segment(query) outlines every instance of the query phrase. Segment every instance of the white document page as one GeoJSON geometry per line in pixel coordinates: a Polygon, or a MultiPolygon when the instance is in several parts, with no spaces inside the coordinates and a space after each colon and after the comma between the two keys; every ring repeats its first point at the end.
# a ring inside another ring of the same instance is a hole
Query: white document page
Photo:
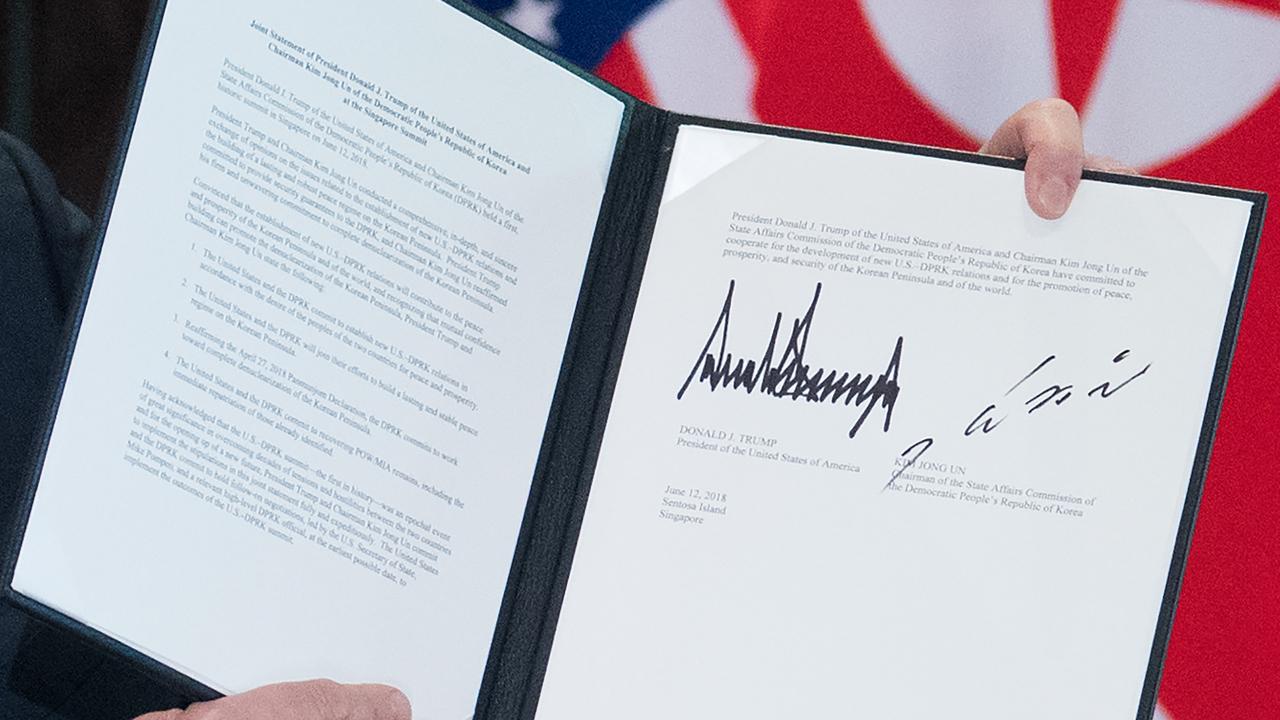
{"type": "Polygon", "coordinates": [[[538,720],[841,717],[857,718],[1132,719],[1136,714],[1250,209],[1245,201],[1085,181],[1064,220],[1043,222],[1025,206],[1020,171],[935,158],[685,125],[680,130],[594,477],[537,714],[538,720]]]}
{"type": "Polygon", "coordinates": [[[18,566],[14,588],[224,691],[239,691],[271,681],[317,677],[393,683],[403,688],[424,718],[463,718],[472,714],[624,111],[623,103],[441,2],[413,0],[376,3],[170,0],[18,566]]]}

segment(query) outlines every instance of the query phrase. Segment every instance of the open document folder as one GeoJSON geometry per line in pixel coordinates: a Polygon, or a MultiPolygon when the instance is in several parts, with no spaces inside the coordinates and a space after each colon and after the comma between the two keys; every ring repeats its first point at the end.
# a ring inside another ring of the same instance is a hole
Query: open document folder
{"type": "Polygon", "coordinates": [[[875,717],[1148,718],[1263,210],[1260,194],[1090,173],[1065,219],[1047,223],[1025,208],[1017,163],[960,153],[676,115],[641,104],[460,7],[440,2],[171,2],[158,11],[134,119],[28,500],[28,520],[8,551],[9,599],[85,634],[201,695],[317,676],[398,684],[426,718],[875,717]]]}

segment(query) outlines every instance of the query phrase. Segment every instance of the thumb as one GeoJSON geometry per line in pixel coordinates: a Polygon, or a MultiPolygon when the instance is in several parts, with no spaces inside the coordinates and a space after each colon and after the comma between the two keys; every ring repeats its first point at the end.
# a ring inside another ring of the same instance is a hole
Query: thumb
{"type": "Polygon", "coordinates": [[[390,686],[374,684],[340,684],[327,679],[269,685],[241,694],[194,704],[184,711],[174,710],[142,716],[136,720],[412,720],[409,700],[398,690],[390,686]]]}
{"type": "Polygon", "coordinates": [[[1061,99],[1048,99],[1028,103],[1001,125],[979,152],[1026,159],[1025,176],[1025,191],[1027,202],[1035,213],[1046,219],[1057,219],[1065,213],[1080,182],[1085,158],[1081,125],[1077,113],[1071,105],[1061,99]]]}

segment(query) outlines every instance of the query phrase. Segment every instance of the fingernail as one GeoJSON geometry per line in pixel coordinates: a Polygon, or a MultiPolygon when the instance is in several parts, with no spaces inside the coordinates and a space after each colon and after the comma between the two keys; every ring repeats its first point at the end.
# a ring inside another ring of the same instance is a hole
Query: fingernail
{"type": "Polygon", "coordinates": [[[412,714],[411,704],[407,697],[400,690],[393,690],[388,699],[388,704],[392,711],[391,717],[401,720],[411,720],[412,714]]]}
{"type": "Polygon", "coordinates": [[[1066,212],[1069,201],[1070,192],[1066,183],[1056,178],[1048,178],[1040,184],[1037,197],[1042,216],[1051,219],[1059,218],[1066,212]]]}

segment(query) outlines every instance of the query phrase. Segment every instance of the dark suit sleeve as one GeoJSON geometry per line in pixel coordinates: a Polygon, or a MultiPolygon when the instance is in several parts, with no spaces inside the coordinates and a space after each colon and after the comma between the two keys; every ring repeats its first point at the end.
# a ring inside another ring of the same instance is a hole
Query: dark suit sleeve
{"type": "MultiPolygon", "coordinates": [[[[29,477],[35,445],[44,417],[75,282],[75,274],[90,225],[84,214],[63,200],[49,171],[31,151],[9,135],[0,133],[0,409],[0,531],[8,542],[18,493],[29,477]]],[[[44,634],[12,608],[0,608],[0,669],[16,672],[38,664],[40,679],[21,689],[17,676],[10,676],[0,695],[0,717],[18,717],[50,708],[39,701],[58,696],[58,704],[87,674],[78,659],[67,664],[68,673],[49,673],[48,668],[57,668],[56,657],[38,663],[25,649],[44,634]]]]}
{"type": "Polygon", "coordinates": [[[0,520],[9,521],[18,485],[28,469],[37,427],[41,425],[67,316],[72,303],[90,224],[85,215],[61,197],[51,173],[30,150],[9,135],[0,133],[0,352],[0,444],[0,520]]]}
{"type": "MultiPolygon", "coordinates": [[[[61,197],[51,172],[29,149],[10,136],[0,132],[0,531],[8,542],[18,490],[29,481],[36,444],[46,424],[51,385],[61,369],[66,328],[76,302],[92,225],[83,213],[61,197]]],[[[123,720],[149,710],[183,705],[185,701],[66,632],[28,620],[17,610],[0,605],[0,718],[47,717],[57,720],[123,720]]]]}

